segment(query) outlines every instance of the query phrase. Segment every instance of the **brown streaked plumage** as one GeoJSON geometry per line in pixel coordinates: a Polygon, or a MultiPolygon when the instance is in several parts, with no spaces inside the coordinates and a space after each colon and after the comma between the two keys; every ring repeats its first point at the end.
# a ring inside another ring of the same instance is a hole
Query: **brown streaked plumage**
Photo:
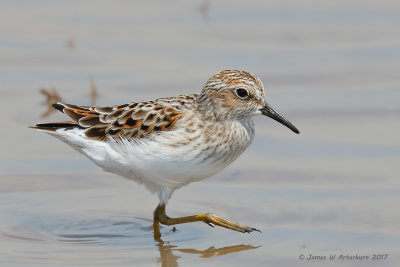
{"type": "Polygon", "coordinates": [[[89,107],[58,103],[52,106],[64,113],[74,121],[70,122],[61,122],[37,124],[35,128],[45,131],[70,145],[107,171],[115,173],[144,185],[150,191],[159,195],[160,203],[154,211],[154,238],[161,236],[159,224],[171,225],[198,221],[202,221],[212,226],[216,225],[240,232],[258,231],[254,228],[243,226],[208,213],[178,218],[171,218],[166,215],[165,206],[174,191],[189,183],[207,178],[220,171],[233,162],[251,143],[254,137],[254,124],[252,118],[256,115],[265,115],[283,124],[296,133],[300,133],[296,127],[269,106],[265,101],[263,84],[257,77],[245,71],[233,70],[224,70],[208,79],[200,94],[194,94],[163,98],[152,101],[137,102],[109,107],[89,107]]]}
{"type": "MultiPolygon", "coordinates": [[[[84,127],[86,136],[91,139],[103,140],[120,135],[129,138],[143,138],[149,134],[161,131],[167,131],[171,129],[182,116],[183,112],[171,107],[159,104],[157,101],[138,102],[110,107],[94,107],[78,106],[69,104],[61,103],[54,104],[53,107],[64,113],[74,121],[76,126],[84,127]]],[[[187,101],[187,97],[182,97],[187,101]]]]}

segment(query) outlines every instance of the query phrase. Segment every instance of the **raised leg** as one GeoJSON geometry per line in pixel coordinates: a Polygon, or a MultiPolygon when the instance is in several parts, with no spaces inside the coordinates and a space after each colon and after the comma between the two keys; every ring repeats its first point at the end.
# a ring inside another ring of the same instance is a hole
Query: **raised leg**
{"type": "Polygon", "coordinates": [[[161,235],[159,228],[160,223],[167,225],[172,225],[200,221],[204,222],[213,227],[216,225],[230,229],[236,231],[244,233],[249,233],[253,231],[260,231],[254,228],[241,225],[217,216],[210,213],[206,213],[190,216],[175,218],[171,218],[166,215],[165,209],[165,205],[159,204],[154,212],[154,222],[153,220],[154,236],[159,238],[161,235]]]}

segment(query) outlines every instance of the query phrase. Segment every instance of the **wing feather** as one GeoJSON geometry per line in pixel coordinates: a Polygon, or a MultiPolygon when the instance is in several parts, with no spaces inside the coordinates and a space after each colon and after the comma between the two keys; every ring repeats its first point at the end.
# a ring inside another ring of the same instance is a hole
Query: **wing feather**
{"type": "Polygon", "coordinates": [[[136,102],[117,106],[107,107],[93,107],[79,106],[61,103],[54,104],[55,108],[61,111],[71,118],[77,125],[85,129],[85,134],[89,139],[103,140],[120,135],[129,138],[143,138],[152,133],[171,130],[178,121],[183,115],[183,111],[166,105],[161,104],[155,101],[148,101],[146,102],[136,102]]]}

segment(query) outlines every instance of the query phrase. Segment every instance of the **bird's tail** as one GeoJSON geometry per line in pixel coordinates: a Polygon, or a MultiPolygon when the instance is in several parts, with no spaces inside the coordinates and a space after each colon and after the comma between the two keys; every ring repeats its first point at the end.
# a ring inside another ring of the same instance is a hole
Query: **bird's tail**
{"type": "Polygon", "coordinates": [[[66,122],[61,122],[43,123],[37,124],[34,126],[30,126],[30,128],[36,129],[49,132],[54,132],[59,129],[66,129],[81,128],[77,123],[70,121],[64,121],[66,122]]]}

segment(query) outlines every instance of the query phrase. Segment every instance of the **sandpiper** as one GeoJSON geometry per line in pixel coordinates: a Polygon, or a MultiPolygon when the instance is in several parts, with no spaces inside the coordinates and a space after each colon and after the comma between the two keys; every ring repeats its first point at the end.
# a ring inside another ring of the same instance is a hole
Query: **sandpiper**
{"type": "Polygon", "coordinates": [[[114,173],[135,181],[158,195],[160,201],[154,212],[153,228],[155,237],[161,236],[159,224],[172,225],[200,221],[204,222],[212,226],[216,225],[240,232],[259,231],[254,228],[238,224],[209,213],[177,218],[171,218],[166,215],[165,207],[173,192],[184,185],[207,178],[220,171],[233,162],[252,142],[255,130],[252,118],[256,115],[265,115],[285,125],[295,133],[299,133],[297,128],[277,112],[265,101],[263,84],[256,76],[242,70],[223,70],[207,80],[200,94],[192,94],[161,98],[151,101],[139,102],[107,107],[90,107],[59,103],[52,106],[67,115],[72,121],[37,124],[34,128],[47,132],[68,144],[108,172],[114,173]]]}

